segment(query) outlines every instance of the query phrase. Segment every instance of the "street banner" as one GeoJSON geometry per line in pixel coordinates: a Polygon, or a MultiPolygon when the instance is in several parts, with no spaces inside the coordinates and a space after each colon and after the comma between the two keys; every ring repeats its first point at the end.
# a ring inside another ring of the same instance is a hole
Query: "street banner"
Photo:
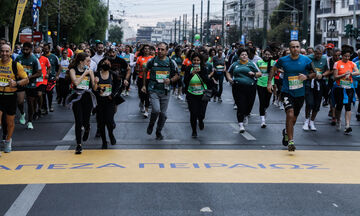
{"type": "Polygon", "coordinates": [[[16,11],[14,22],[13,40],[12,41],[12,50],[15,44],[17,38],[20,26],[23,15],[24,12],[26,7],[27,1],[28,0],[18,0],[16,11]]]}
{"type": "Polygon", "coordinates": [[[291,36],[290,40],[293,41],[294,40],[298,40],[298,30],[291,30],[291,36]]]}

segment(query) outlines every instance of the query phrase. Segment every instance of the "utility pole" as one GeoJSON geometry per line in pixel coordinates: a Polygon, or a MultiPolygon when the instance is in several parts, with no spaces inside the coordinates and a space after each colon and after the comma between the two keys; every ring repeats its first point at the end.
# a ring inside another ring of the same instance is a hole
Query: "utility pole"
{"type": "Polygon", "coordinates": [[[170,43],[174,42],[173,41],[172,38],[173,32],[172,34],[173,30],[171,27],[170,32],[170,43]]]}
{"type": "Polygon", "coordinates": [[[315,2],[316,4],[315,0],[311,0],[311,17],[310,21],[311,19],[310,32],[310,46],[313,47],[314,47],[315,43],[314,45],[315,39],[315,2]]]}
{"type": "Polygon", "coordinates": [[[107,18],[108,22],[106,30],[105,40],[107,41],[109,36],[109,29],[108,31],[109,27],[110,13],[109,4],[109,0],[107,0],[107,5],[108,11],[107,18]]]}
{"type": "Polygon", "coordinates": [[[179,16],[179,44],[181,44],[181,16],[179,16]]]}
{"type": "Polygon", "coordinates": [[[200,31],[201,39],[200,40],[202,44],[203,42],[203,0],[201,0],[201,11],[200,26],[200,31]]]}
{"type": "Polygon", "coordinates": [[[191,38],[191,42],[194,43],[194,29],[195,15],[195,4],[193,4],[192,20],[192,31],[191,38]]]}
{"type": "Polygon", "coordinates": [[[196,14],[196,21],[195,34],[198,34],[198,14],[196,14]]]}
{"type": "Polygon", "coordinates": [[[303,39],[307,40],[308,36],[308,0],[303,0],[303,22],[302,35],[302,39],[303,39]]]}
{"type": "Polygon", "coordinates": [[[183,33],[182,31],[183,35],[182,33],[182,39],[180,40],[184,41],[185,35],[185,31],[186,31],[185,27],[186,23],[185,25],[186,20],[185,19],[185,14],[183,14],[183,33]]]}
{"type": "Polygon", "coordinates": [[[225,45],[225,36],[224,29],[225,25],[224,27],[225,23],[225,1],[223,0],[222,15],[222,28],[221,43],[223,48],[225,45]]]}
{"type": "Polygon", "coordinates": [[[61,12],[60,14],[61,8],[61,0],[58,0],[58,15],[57,19],[58,17],[58,21],[57,25],[58,23],[57,30],[57,44],[59,47],[60,43],[60,22],[61,22],[60,18],[61,12]]]}
{"type": "Polygon", "coordinates": [[[48,43],[48,1],[46,1],[45,8],[46,12],[45,23],[45,27],[46,31],[45,34],[45,38],[44,38],[46,43],[48,43]]]}
{"type": "Polygon", "coordinates": [[[188,28],[187,23],[188,25],[187,18],[187,14],[185,14],[185,32],[184,30],[185,36],[185,40],[188,41],[188,37],[187,39],[188,33],[188,28]]]}
{"type": "Polygon", "coordinates": [[[264,0],[264,13],[263,26],[264,24],[263,29],[263,49],[265,49],[267,45],[267,26],[268,16],[268,12],[269,8],[268,7],[268,2],[269,4],[268,0],[264,0]]]}
{"type": "Polygon", "coordinates": [[[174,37],[174,41],[176,44],[177,40],[177,36],[176,38],[177,34],[177,20],[175,17],[175,21],[174,25],[175,23],[174,37]]]}
{"type": "Polygon", "coordinates": [[[242,38],[242,12],[243,0],[240,0],[239,11],[240,9],[240,17],[239,24],[240,28],[239,33],[240,33],[240,37],[239,41],[241,42],[242,38]]]}
{"type": "Polygon", "coordinates": [[[207,30],[206,39],[206,43],[209,43],[210,29],[210,18],[209,20],[210,12],[210,0],[208,0],[207,15],[207,27],[206,25],[207,30]]]}
{"type": "MultiPolygon", "coordinates": [[[[353,16],[353,28],[357,28],[357,24],[356,11],[357,6],[358,2],[358,0],[354,0],[353,16]]],[[[355,36],[352,40],[352,45],[355,50],[356,50],[357,36],[356,34],[355,36]]]]}

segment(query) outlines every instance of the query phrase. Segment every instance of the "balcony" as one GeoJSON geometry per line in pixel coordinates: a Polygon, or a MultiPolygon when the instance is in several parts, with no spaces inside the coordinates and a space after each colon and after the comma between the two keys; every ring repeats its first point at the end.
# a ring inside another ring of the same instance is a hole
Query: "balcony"
{"type": "MultiPolygon", "coordinates": [[[[349,5],[349,11],[353,11],[354,9],[354,5],[349,5]]],[[[357,4],[356,6],[356,10],[360,10],[360,4],[357,4]]]]}
{"type": "Polygon", "coordinates": [[[323,14],[327,14],[332,13],[332,9],[330,8],[322,8],[321,10],[321,8],[317,10],[317,13],[318,15],[323,14]]]}

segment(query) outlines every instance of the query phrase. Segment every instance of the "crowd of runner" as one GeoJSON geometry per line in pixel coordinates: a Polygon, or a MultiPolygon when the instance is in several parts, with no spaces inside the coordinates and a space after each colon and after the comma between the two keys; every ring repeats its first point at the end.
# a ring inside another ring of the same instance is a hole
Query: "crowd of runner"
{"type": "MultiPolygon", "coordinates": [[[[299,41],[291,41],[288,48],[275,43],[262,50],[253,46],[252,41],[245,44],[237,43],[226,49],[220,46],[209,47],[160,43],[155,45],[137,43],[135,46],[105,43],[98,41],[93,45],[82,43],[77,46],[70,44],[53,47],[49,44],[39,44],[34,47],[32,43],[17,44],[13,51],[8,42],[0,39],[0,115],[3,134],[2,142],[6,153],[11,152],[12,136],[15,125],[15,114],[19,114],[18,122],[31,131],[36,125],[35,120],[55,110],[52,104],[55,94],[57,103],[72,109],[75,121],[76,148],[75,153],[81,155],[83,143],[88,139],[90,131],[90,116],[96,112],[97,128],[96,137],[101,137],[103,150],[108,148],[106,133],[107,128],[110,144],[115,146],[116,140],[113,131],[116,126],[114,118],[118,105],[124,102],[124,97],[128,97],[131,84],[136,87],[139,100],[139,110],[145,118],[150,118],[146,131],[151,136],[156,123],[155,135],[158,140],[163,140],[162,130],[167,118],[167,109],[171,94],[175,95],[177,99],[187,101],[193,138],[197,138],[197,128],[203,131],[206,109],[209,101],[221,103],[224,82],[231,83],[235,109],[240,133],[244,133],[251,112],[257,95],[259,100],[259,112],[261,120],[260,128],[266,128],[267,109],[271,103],[286,112],[286,122],[282,142],[291,151],[295,151],[294,134],[294,125],[305,102],[305,119],[302,129],[316,131],[316,117],[321,107],[328,107],[332,125],[341,130],[341,112],[345,106],[345,121],[344,134],[351,135],[351,105],[355,104],[356,96],[360,94],[359,51],[355,52],[352,46],[344,45],[339,49],[332,44],[318,45],[313,48],[302,49],[299,41]]],[[[360,109],[358,105],[356,117],[360,121],[360,109]]]]}

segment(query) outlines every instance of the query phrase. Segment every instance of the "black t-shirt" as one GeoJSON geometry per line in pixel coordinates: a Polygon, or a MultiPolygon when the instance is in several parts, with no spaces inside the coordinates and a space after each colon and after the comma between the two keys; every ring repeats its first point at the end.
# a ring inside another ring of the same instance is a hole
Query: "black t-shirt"
{"type": "Polygon", "coordinates": [[[127,62],[123,59],[117,56],[113,59],[110,60],[111,64],[111,69],[116,76],[118,76],[123,79],[124,78],[126,77],[127,70],[128,66],[127,62]]]}

